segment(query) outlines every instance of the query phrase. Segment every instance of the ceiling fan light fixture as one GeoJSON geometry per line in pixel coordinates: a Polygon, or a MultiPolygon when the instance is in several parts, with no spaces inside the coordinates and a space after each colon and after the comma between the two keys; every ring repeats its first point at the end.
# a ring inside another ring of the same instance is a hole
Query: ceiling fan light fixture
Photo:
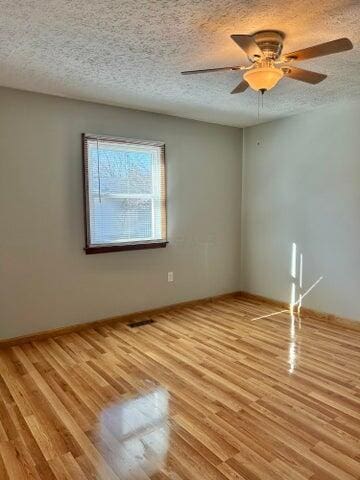
{"type": "Polygon", "coordinates": [[[246,72],[243,77],[252,89],[256,91],[267,91],[275,87],[284,75],[284,73],[281,69],[273,67],[258,67],[260,68],[255,68],[246,72]]]}

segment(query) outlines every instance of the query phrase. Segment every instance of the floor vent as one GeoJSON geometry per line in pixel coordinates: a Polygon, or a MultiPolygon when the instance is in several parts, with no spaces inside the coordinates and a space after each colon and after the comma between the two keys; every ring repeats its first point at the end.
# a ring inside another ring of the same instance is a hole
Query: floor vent
{"type": "Polygon", "coordinates": [[[131,323],[130,324],[129,322],[128,327],[133,328],[141,327],[147,325],[155,323],[156,322],[152,319],[146,319],[131,323]]]}

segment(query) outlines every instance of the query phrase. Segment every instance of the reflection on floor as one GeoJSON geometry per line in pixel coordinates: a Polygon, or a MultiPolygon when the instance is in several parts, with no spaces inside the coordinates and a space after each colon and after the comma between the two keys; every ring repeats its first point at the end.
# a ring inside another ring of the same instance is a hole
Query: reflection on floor
{"type": "Polygon", "coordinates": [[[142,472],[146,471],[148,476],[151,476],[165,467],[169,440],[168,411],[168,393],[165,389],[160,387],[141,395],[118,402],[104,409],[99,416],[99,425],[94,440],[99,449],[113,470],[117,472],[121,479],[125,480],[135,478],[141,478],[142,472]]]}
{"type": "Polygon", "coordinates": [[[360,333],[311,318],[299,318],[286,312],[268,318],[277,308],[258,302],[237,298],[169,311],[156,317],[156,323],[133,330],[122,324],[94,329],[0,351],[0,480],[252,480],[352,480],[360,478],[360,333]],[[266,316],[256,321],[251,319],[266,316]]]}

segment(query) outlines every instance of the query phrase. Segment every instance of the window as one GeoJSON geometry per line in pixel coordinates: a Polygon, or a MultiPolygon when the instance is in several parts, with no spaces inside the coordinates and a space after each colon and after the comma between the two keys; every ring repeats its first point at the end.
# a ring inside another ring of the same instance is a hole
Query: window
{"type": "Polygon", "coordinates": [[[166,247],[166,211],[164,143],[83,134],[86,227],[86,253],[97,253],[120,250],[162,247],[166,247]]]}

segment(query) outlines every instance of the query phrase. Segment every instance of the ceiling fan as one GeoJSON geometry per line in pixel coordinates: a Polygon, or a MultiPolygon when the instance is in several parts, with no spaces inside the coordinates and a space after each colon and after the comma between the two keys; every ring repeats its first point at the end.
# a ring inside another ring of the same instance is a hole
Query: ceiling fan
{"type": "Polygon", "coordinates": [[[247,66],[240,65],[182,72],[183,75],[224,71],[245,71],[242,81],[235,88],[231,93],[234,94],[244,92],[249,86],[253,89],[262,93],[271,89],[284,77],[290,78],[312,84],[316,84],[324,80],[327,75],[303,69],[293,66],[293,62],[306,60],[350,50],[354,47],[348,38],[342,38],[285,54],[282,54],[284,36],[283,32],[267,30],[268,31],[259,31],[252,35],[245,35],[239,34],[231,35],[231,37],[240,48],[246,53],[251,64],[247,66]]]}

